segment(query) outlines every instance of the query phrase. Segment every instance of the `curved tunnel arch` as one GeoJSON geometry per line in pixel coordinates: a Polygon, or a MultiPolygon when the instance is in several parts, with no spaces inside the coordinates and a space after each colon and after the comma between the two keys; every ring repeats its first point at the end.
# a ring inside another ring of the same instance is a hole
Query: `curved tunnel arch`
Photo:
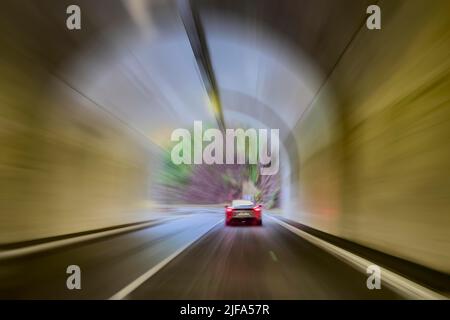
{"type": "MultiPolygon", "coordinates": [[[[154,144],[162,148],[170,137],[170,131],[178,127],[189,127],[195,119],[213,122],[206,93],[200,78],[187,37],[181,25],[150,34],[146,33],[135,36],[133,22],[127,22],[108,36],[120,51],[113,51],[110,56],[102,51],[102,60],[98,61],[98,52],[95,45],[86,49],[66,71],[68,77],[75,80],[86,95],[106,108],[113,114],[146,137],[154,144]],[[85,68],[95,64],[96,69],[85,68]]],[[[258,34],[251,32],[242,34],[241,30],[252,30],[251,26],[224,15],[221,19],[216,15],[211,19],[204,17],[212,63],[217,77],[223,110],[228,127],[234,127],[235,121],[227,115],[238,112],[268,128],[280,129],[283,154],[281,166],[285,178],[289,175],[289,184],[283,188],[295,196],[299,172],[298,138],[294,133],[294,129],[314,98],[323,76],[312,61],[292,47],[281,38],[258,25],[258,34]]],[[[285,202],[291,202],[290,196],[283,196],[285,209],[290,206],[285,202]]],[[[252,120],[247,125],[252,126],[252,120]]]]}

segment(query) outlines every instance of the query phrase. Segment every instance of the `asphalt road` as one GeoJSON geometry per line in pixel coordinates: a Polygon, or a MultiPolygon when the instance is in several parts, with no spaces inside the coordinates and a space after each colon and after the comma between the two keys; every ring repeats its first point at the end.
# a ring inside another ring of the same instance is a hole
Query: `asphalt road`
{"type": "Polygon", "coordinates": [[[397,299],[402,298],[384,286],[381,290],[368,290],[366,286],[367,276],[279,225],[269,218],[265,218],[263,226],[224,226],[222,213],[205,210],[194,210],[191,215],[160,223],[144,229],[73,245],[26,257],[0,261],[0,298],[5,299],[107,299],[126,289],[125,299],[397,299]],[[66,267],[73,264],[81,267],[82,290],[68,290],[66,286],[66,267]],[[196,241],[167,264],[163,266],[161,262],[192,241],[196,241]],[[141,277],[155,266],[163,267],[149,277],[141,277]],[[136,287],[136,281],[140,276],[141,282],[136,287]]]}

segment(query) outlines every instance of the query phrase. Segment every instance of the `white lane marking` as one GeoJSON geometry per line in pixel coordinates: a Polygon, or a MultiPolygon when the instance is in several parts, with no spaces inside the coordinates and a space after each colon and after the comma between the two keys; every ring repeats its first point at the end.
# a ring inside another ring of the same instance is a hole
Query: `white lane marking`
{"type": "Polygon", "coordinates": [[[163,222],[181,217],[183,215],[178,215],[171,217],[165,217],[161,219],[157,219],[144,223],[127,227],[104,231],[80,236],[43,243],[20,248],[0,251],[0,260],[15,258],[23,256],[57,248],[86,241],[104,237],[122,233],[139,229],[149,227],[158,223],[163,222]]]}
{"type": "Polygon", "coordinates": [[[224,219],[221,219],[210,227],[203,233],[196,237],[185,245],[180,248],[166,258],[160,262],[143,274],[108,299],[110,300],[119,300],[123,299],[133,291],[136,289],[160,270],[190,246],[220,223],[223,223],[224,219]]]}
{"type": "MultiPolygon", "coordinates": [[[[367,267],[375,264],[352,253],[325,241],[297,228],[274,217],[270,216],[275,222],[292,232],[333,255],[366,274],[367,267]]],[[[404,277],[384,268],[380,267],[382,276],[382,282],[385,283],[402,295],[409,299],[432,300],[447,300],[447,297],[422,286],[404,277]]]]}

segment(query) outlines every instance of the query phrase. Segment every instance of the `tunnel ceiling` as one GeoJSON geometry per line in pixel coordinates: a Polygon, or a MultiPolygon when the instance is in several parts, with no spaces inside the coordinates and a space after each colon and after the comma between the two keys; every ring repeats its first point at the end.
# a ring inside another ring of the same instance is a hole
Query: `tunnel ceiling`
{"type": "Polygon", "coordinates": [[[339,1],[317,0],[300,0],[296,1],[284,0],[275,1],[269,0],[257,0],[257,7],[254,0],[235,0],[231,1],[213,0],[194,0],[202,14],[227,16],[246,23],[253,29],[262,26],[282,37],[294,47],[309,56],[325,75],[331,72],[338,58],[351,39],[355,31],[360,27],[366,16],[365,12],[368,5],[374,1],[346,0],[339,1]],[[280,15],[284,19],[279,19],[280,15]]]}
{"type": "MultiPolygon", "coordinates": [[[[331,5],[322,1],[260,1],[255,11],[251,1],[202,1],[195,1],[200,12],[223,104],[225,118],[228,126],[246,126],[281,128],[282,138],[293,128],[309,105],[365,16],[364,2],[347,0],[345,6],[341,4],[331,5]],[[275,17],[280,14],[287,18],[281,21],[275,17]],[[240,102],[239,97],[249,97],[240,102]],[[252,99],[252,106],[246,103],[252,99]]],[[[108,12],[109,16],[105,16],[99,6],[90,2],[84,3],[89,9],[88,22],[98,32],[95,39],[84,39],[84,49],[72,57],[72,63],[66,63],[59,73],[79,90],[159,145],[164,144],[173,128],[190,126],[195,119],[214,123],[207,96],[184,29],[175,7],[171,1],[122,1],[123,7],[108,12]]]]}

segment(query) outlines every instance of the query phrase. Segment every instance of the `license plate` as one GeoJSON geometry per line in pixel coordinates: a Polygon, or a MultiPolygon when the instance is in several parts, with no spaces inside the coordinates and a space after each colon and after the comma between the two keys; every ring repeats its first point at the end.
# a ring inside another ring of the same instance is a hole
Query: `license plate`
{"type": "Polygon", "coordinates": [[[240,217],[249,217],[251,216],[250,213],[246,212],[237,212],[235,216],[240,217]]]}

